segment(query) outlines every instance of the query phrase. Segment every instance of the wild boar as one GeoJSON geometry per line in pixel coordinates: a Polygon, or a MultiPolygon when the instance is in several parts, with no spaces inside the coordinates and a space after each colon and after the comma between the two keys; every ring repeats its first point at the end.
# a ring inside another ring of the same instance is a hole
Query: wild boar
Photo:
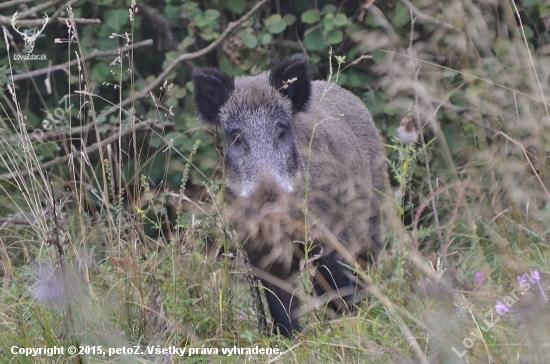
{"type": "Polygon", "coordinates": [[[270,71],[254,76],[233,78],[215,69],[201,68],[193,70],[195,108],[205,122],[220,128],[225,136],[223,168],[230,220],[256,274],[262,281],[275,329],[288,338],[299,328],[296,312],[299,305],[296,295],[295,276],[305,264],[316,267],[312,275],[315,290],[338,312],[347,312],[356,300],[358,287],[356,277],[349,268],[355,262],[374,262],[382,245],[382,236],[380,214],[382,196],[385,190],[387,169],[380,138],[369,112],[360,99],[341,87],[325,81],[311,81],[307,60],[292,57],[270,71]]]}

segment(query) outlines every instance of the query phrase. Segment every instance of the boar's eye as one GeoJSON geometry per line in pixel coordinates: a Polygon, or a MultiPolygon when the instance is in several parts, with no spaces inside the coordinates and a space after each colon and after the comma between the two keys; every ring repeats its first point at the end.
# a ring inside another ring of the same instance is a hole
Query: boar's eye
{"type": "Polygon", "coordinates": [[[282,125],[278,125],[276,134],[278,139],[278,140],[282,140],[286,137],[288,130],[288,129],[286,126],[282,125]]]}
{"type": "Polygon", "coordinates": [[[242,131],[240,130],[234,130],[229,133],[229,140],[231,141],[231,145],[233,146],[237,146],[241,145],[242,141],[242,131]]]}

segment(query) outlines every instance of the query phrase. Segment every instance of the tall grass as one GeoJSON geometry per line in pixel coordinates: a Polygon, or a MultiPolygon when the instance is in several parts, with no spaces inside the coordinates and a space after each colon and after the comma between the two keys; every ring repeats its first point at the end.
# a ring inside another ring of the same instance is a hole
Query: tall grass
{"type": "MultiPolygon", "coordinates": [[[[190,171],[200,175],[194,163],[199,142],[188,156],[175,149],[162,127],[176,118],[158,102],[153,122],[122,111],[107,124],[93,107],[96,100],[84,63],[70,72],[79,79],[78,90],[66,90],[79,113],[68,113],[69,119],[54,130],[72,132],[73,117],[102,144],[93,166],[87,153],[80,152],[70,137],[54,138],[47,129],[42,137],[28,127],[17,90],[10,84],[0,132],[0,159],[9,173],[1,179],[0,253],[3,271],[0,298],[1,362],[223,362],[305,362],[544,363],[549,354],[548,260],[550,186],[548,168],[550,114],[547,103],[549,59],[547,45],[535,51],[528,46],[524,24],[516,24],[514,3],[500,6],[502,18],[496,23],[493,1],[454,1],[418,30],[420,20],[413,15],[411,33],[405,37],[394,32],[386,17],[372,8],[370,14],[381,29],[352,35],[364,54],[373,54],[378,80],[373,94],[384,92],[391,101],[380,108],[396,111],[395,129],[404,115],[421,132],[418,143],[407,144],[392,135],[386,144],[392,184],[385,213],[386,249],[377,265],[359,273],[370,286],[370,295],[351,317],[326,318],[320,310],[308,312],[302,319],[304,333],[292,341],[260,334],[258,303],[250,293],[256,291],[230,227],[224,219],[223,180],[203,175],[204,195],[199,198],[185,188],[190,171]],[[174,154],[182,160],[180,192],[171,192],[166,183],[154,185],[148,177],[151,160],[141,160],[138,131],[166,146],[153,157],[169,159],[174,154]],[[143,354],[94,354],[29,357],[11,354],[12,347],[72,346],[141,347],[143,354]],[[278,354],[201,355],[200,348],[277,348],[278,354]],[[173,353],[147,353],[146,346],[199,349],[196,355],[179,358],[173,353]],[[45,154],[69,164],[64,176],[41,164],[45,154]],[[131,155],[124,155],[129,134],[131,155]],[[498,22],[503,35],[491,30],[498,22]],[[441,27],[444,22],[462,31],[441,27]],[[62,159],[71,152],[73,159],[62,159]]],[[[112,71],[119,73],[120,102],[123,88],[135,87],[133,72],[126,83],[123,78],[137,60],[123,50],[112,71]]],[[[73,21],[69,32],[83,55],[73,21]]],[[[131,43],[131,35],[117,35],[113,42],[131,43]]],[[[171,86],[165,83],[159,93],[169,96],[171,86]]],[[[436,11],[426,2],[423,11],[436,11]]]]}

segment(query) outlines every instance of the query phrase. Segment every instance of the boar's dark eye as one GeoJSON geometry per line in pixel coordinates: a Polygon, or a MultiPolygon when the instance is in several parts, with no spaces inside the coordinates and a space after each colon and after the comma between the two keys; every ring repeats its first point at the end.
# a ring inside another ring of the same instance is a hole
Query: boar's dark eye
{"type": "Polygon", "coordinates": [[[238,130],[234,131],[232,131],[229,135],[232,147],[233,146],[237,146],[241,145],[242,141],[242,131],[238,130]]]}
{"type": "Polygon", "coordinates": [[[288,127],[284,125],[278,124],[276,130],[278,140],[283,140],[286,136],[288,131],[288,127]]]}

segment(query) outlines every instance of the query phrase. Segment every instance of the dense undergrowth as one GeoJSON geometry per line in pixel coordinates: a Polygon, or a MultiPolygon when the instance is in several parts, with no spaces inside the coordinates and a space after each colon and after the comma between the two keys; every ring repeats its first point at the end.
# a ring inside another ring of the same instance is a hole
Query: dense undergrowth
{"type": "Polygon", "coordinates": [[[444,7],[436,1],[343,2],[335,6],[328,2],[266,2],[224,1],[142,3],[113,7],[98,1],[94,13],[90,3],[53,1],[38,10],[22,1],[13,6],[1,5],[5,55],[0,70],[2,88],[0,138],[0,254],[2,265],[0,299],[0,362],[175,362],[516,363],[544,363],[550,353],[548,264],[550,227],[549,192],[550,115],[548,100],[550,3],[542,1],[448,1],[444,7]],[[387,247],[377,264],[362,274],[372,289],[352,317],[333,317],[322,308],[311,310],[302,318],[303,333],[292,341],[260,334],[256,288],[224,216],[223,181],[218,170],[221,151],[217,131],[201,127],[193,110],[189,68],[194,65],[218,66],[230,74],[255,74],[268,69],[273,59],[301,53],[309,57],[316,77],[328,77],[357,94],[370,109],[386,144],[390,182],[384,219],[387,247]],[[31,72],[48,64],[15,60],[14,55],[23,53],[21,37],[9,23],[15,10],[36,20],[36,27],[43,12],[66,20],[48,24],[32,53],[58,57],[48,51],[48,44],[77,63],[52,77],[31,72]],[[164,48],[150,54],[133,47],[153,28],[164,48]],[[64,346],[64,354],[31,356],[13,354],[14,348],[47,348],[64,346]],[[94,50],[115,49],[110,58],[82,59],[94,50]],[[329,72],[330,48],[343,64],[329,72]],[[178,26],[177,30],[157,28],[158,17],[178,26]],[[70,345],[85,348],[81,355],[66,352],[70,345]],[[102,24],[86,25],[82,18],[100,18],[102,24]],[[247,348],[270,349],[270,354],[245,352],[247,348]],[[179,39],[172,49],[168,33],[179,39]],[[227,35],[223,30],[233,25],[237,30],[227,35]],[[201,50],[219,40],[208,53],[201,50]],[[138,345],[140,354],[128,353],[138,345]],[[180,358],[174,349],[186,350],[180,358]]]}

